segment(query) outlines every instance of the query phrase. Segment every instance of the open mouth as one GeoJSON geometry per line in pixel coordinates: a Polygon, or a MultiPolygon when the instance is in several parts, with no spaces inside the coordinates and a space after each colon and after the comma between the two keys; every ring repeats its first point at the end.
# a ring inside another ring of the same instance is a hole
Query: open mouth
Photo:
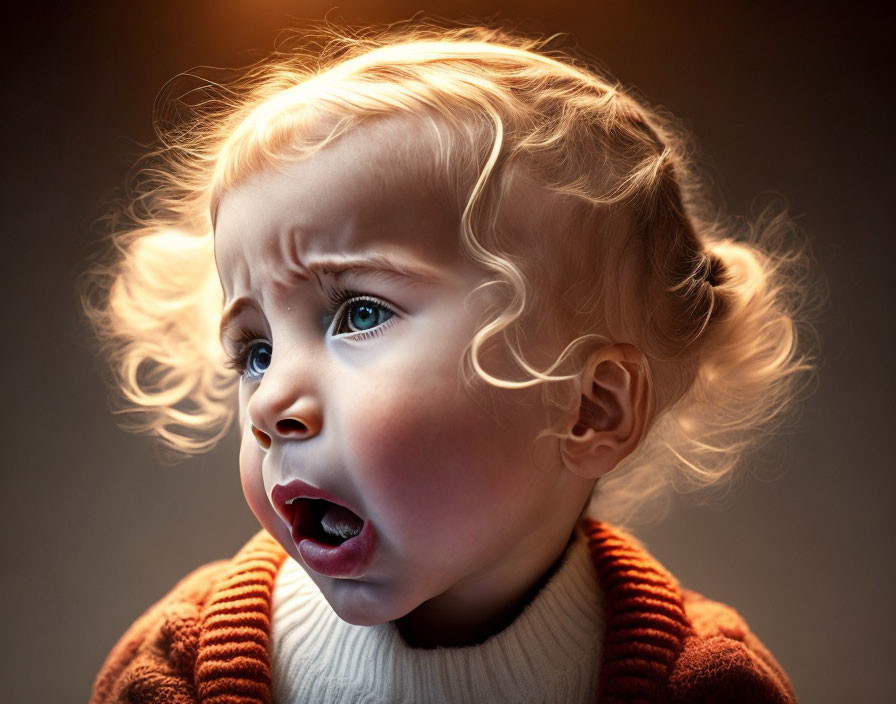
{"type": "Polygon", "coordinates": [[[364,521],[349,509],[325,499],[297,498],[290,502],[294,506],[293,526],[298,528],[298,532],[302,538],[308,538],[326,546],[335,547],[359,535],[363,529],[364,521]]]}
{"type": "Polygon", "coordinates": [[[363,518],[347,507],[331,499],[337,498],[325,490],[306,483],[298,479],[294,479],[284,484],[276,484],[271,493],[271,502],[291,530],[291,536],[301,560],[308,569],[322,576],[339,579],[355,579],[363,577],[374,557],[377,547],[377,537],[371,520],[363,518]]]}

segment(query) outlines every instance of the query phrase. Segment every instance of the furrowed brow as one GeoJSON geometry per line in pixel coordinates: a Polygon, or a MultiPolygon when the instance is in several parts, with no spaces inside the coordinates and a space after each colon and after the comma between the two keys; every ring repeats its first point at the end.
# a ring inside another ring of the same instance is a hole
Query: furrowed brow
{"type": "Polygon", "coordinates": [[[437,283],[443,278],[437,270],[421,262],[396,257],[373,254],[361,257],[345,258],[319,258],[305,263],[304,268],[311,273],[338,276],[345,273],[362,274],[370,274],[407,281],[408,280],[423,283],[437,283]]]}
{"type": "MultiPolygon", "coordinates": [[[[424,283],[433,284],[443,280],[443,276],[435,269],[421,262],[390,256],[373,254],[360,257],[323,257],[312,260],[291,269],[298,280],[308,280],[313,276],[333,276],[337,278],[344,274],[370,275],[406,283],[424,283]]],[[[257,306],[250,297],[241,296],[228,305],[222,314],[219,330],[219,339],[223,340],[234,319],[247,309],[257,309],[257,306]]]]}

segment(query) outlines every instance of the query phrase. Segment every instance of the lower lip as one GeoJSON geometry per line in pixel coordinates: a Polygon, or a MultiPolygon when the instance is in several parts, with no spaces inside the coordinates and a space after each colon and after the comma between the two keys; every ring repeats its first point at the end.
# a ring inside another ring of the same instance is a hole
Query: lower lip
{"type": "Polygon", "coordinates": [[[361,533],[337,546],[326,545],[306,536],[300,535],[298,522],[293,526],[292,536],[302,558],[309,568],[321,575],[336,578],[357,578],[363,575],[373,555],[376,541],[375,534],[370,521],[365,521],[361,533]]]}

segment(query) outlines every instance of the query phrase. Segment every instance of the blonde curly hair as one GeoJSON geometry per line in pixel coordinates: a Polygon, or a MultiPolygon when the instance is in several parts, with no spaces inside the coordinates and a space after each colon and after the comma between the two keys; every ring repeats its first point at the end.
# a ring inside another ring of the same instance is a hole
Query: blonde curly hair
{"type": "MultiPolygon", "coordinates": [[[[111,360],[130,430],[158,435],[166,446],[183,453],[205,452],[227,432],[234,415],[236,374],[228,369],[216,335],[223,301],[213,259],[213,217],[220,195],[255,172],[315,153],[367,120],[397,116],[417,121],[430,137],[439,183],[458,206],[465,252],[488,271],[501,304],[471,340],[463,361],[464,381],[508,388],[541,385],[546,406],[558,421],[579,396],[571,391],[588,353],[603,345],[626,341],[642,351],[650,377],[654,412],[649,432],[633,453],[596,485],[593,508],[603,519],[624,522],[663,514],[670,485],[682,490],[721,484],[750,447],[776,427],[812,375],[813,329],[805,323],[812,288],[807,247],[781,215],[750,227],[714,212],[693,166],[687,139],[676,125],[580,57],[550,47],[552,41],[484,27],[446,27],[417,23],[349,33],[327,28],[251,67],[236,82],[204,86],[187,119],[159,131],[160,146],[144,158],[111,237],[116,257],[90,269],[84,296],[84,307],[111,360]],[[526,184],[534,184],[551,200],[556,227],[531,238],[507,227],[507,205],[526,184]],[[507,346],[520,368],[517,379],[496,378],[483,366],[481,352],[492,343],[507,346]],[[558,354],[547,363],[527,358],[525,339],[535,329],[555,340],[558,354]]],[[[561,436],[569,430],[555,423],[544,433],[561,436]]]]}

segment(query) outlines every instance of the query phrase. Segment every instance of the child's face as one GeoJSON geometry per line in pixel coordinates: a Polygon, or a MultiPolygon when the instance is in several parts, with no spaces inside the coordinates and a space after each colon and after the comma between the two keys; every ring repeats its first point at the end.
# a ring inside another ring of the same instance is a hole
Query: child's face
{"type": "MultiPolygon", "coordinates": [[[[226,299],[223,338],[227,347],[249,350],[240,386],[241,478],[247,500],[260,522],[309,573],[336,612],[349,623],[372,624],[401,618],[425,602],[438,613],[490,611],[518,598],[560,555],[591,486],[562,467],[553,444],[536,459],[532,442],[547,420],[535,390],[469,393],[459,381],[459,364],[465,347],[483,321],[487,293],[471,293],[485,273],[460,253],[457,216],[425,183],[426,158],[402,162],[395,152],[410,136],[394,123],[360,128],[314,156],[253,178],[224,194],[216,215],[216,258],[226,299]],[[300,479],[299,523],[294,528],[275,488],[300,479]],[[416,274],[401,277],[378,269],[377,257],[394,266],[405,265],[416,274]],[[348,514],[314,498],[318,492],[352,511],[348,514]],[[354,536],[340,545],[322,529],[354,536]]],[[[488,356],[489,371],[513,373],[498,356],[488,356]]]]}

